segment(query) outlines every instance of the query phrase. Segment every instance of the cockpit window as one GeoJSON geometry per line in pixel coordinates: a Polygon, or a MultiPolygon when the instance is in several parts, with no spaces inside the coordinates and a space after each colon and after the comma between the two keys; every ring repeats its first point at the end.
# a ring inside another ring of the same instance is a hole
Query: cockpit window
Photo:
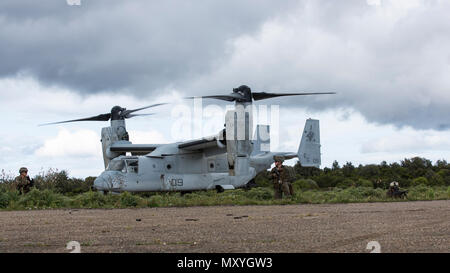
{"type": "Polygon", "coordinates": [[[120,171],[124,173],[138,173],[138,160],[136,159],[123,159],[119,160],[112,160],[109,164],[107,169],[113,171],[120,171]]]}
{"type": "Polygon", "coordinates": [[[124,161],[122,160],[113,160],[109,163],[108,168],[108,170],[115,171],[122,171],[124,169],[125,165],[124,161]]]}
{"type": "Polygon", "coordinates": [[[127,170],[127,172],[132,173],[138,173],[138,160],[126,160],[127,170]]]}

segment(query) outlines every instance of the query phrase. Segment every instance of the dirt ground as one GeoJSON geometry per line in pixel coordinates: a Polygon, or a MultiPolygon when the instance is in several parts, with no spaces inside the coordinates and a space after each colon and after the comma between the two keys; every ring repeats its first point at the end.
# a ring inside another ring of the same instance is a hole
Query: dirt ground
{"type": "Polygon", "coordinates": [[[0,252],[71,252],[65,248],[70,240],[79,242],[82,252],[287,252],[371,252],[365,248],[370,241],[378,241],[382,252],[450,252],[450,201],[439,201],[382,203],[309,205],[269,206],[239,206],[127,209],[46,210],[36,211],[0,211],[0,252]]]}

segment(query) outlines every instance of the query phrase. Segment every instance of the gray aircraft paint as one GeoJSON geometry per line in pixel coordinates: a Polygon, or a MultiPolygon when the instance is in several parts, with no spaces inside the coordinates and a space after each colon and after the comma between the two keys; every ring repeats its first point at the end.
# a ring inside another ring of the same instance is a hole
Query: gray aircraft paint
{"type": "Polygon", "coordinates": [[[309,119],[306,122],[304,130],[302,136],[301,144],[298,151],[298,157],[300,162],[302,166],[307,167],[319,167],[321,164],[321,157],[320,150],[321,146],[320,143],[320,139],[319,120],[309,119]]]}
{"type": "MultiPolygon", "coordinates": [[[[243,187],[253,180],[257,173],[270,167],[276,155],[282,155],[287,159],[298,157],[303,166],[320,166],[320,149],[319,120],[308,119],[306,123],[298,153],[290,153],[270,152],[270,127],[258,126],[255,143],[251,139],[253,124],[252,102],[271,98],[289,96],[336,94],[332,92],[312,93],[287,93],[253,92],[247,85],[241,85],[228,95],[215,95],[205,96],[201,98],[217,99],[235,103],[235,109],[227,111],[225,118],[225,128],[216,135],[209,137],[177,143],[159,145],[155,144],[142,144],[136,145],[131,143],[126,129],[125,120],[133,117],[150,115],[152,114],[135,114],[139,111],[166,104],[162,103],[155,104],[135,109],[128,110],[119,106],[114,106],[109,113],[78,119],[42,124],[46,125],[85,121],[111,121],[110,127],[102,128],[101,137],[105,170],[94,182],[94,188],[105,192],[138,191],[186,191],[212,189],[222,190],[243,187]],[[254,145],[258,145],[253,153],[254,145]],[[131,156],[126,155],[131,152],[131,156]]],[[[196,97],[187,97],[191,99],[196,97]]]]}
{"type": "Polygon", "coordinates": [[[136,114],[136,112],[165,104],[161,103],[130,110],[119,106],[114,106],[109,113],[83,118],[44,124],[45,125],[84,121],[111,121],[110,127],[102,128],[102,147],[104,159],[105,170],[94,182],[94,187],[99,190],[116,192],[127,191],[187,191],[209,189],[223,190],[244,187],[261,171],[270,167],[276,155],[283,155],[286,159],[298,157],[305,166],[320,166],[320,142],[318,121],[309,119],[306,123],[298,154],[270,152],[270,127],[258,126],[255,144],[251,139],[253,124],[252,102],[277,97],[286,96],[335,94],[330,92],[324,93],[286,93],[252,92],[248,86],[241,85],[228,95],[221,95],[203,96],[206,98],[223,100],[235,103],[235,109],[226,111],[225,120],[225,128],[216,135],[204,138],[182,142],[162,145],[152,144],[143,144],[135,145],[130,142],[124,119],[150,114],[136,114]],[[254,154],[252,147],[257,144],[254,154]],[[126,155],[131,152],[131,156],[126,155]]]}
{"type": "MultiPolygon", "coordinates": [[[[134,192],[143,191],[190,191],[208,189],[216,189],[220,187],[224,189],[231,189],[243,187],[256,176],[259,172],[267,170],[272,164],[275,156],[283,156],[287,159],[303,156],[320,160],[320,150],[311,148],[311,143],[317,146],[319,139],[318,120],[308,119],[305,124],[305,132],[299,146],[298,154],[291,152],[275,152],[265,151],[249,157],[236,157],[235,167],[237,175],[229,175],[228,156],[224,149],[219,149],[221,153],[207,156],[205,152],[199,152],[192,148],[209,147],[214,143],[219,143],[220,135],[204,138],[202,143],[200,140],[192,141],[188,149],[179,149],[183,142],[161,145],[145,156],[120,156],[111,160],[107,170],[100,175],[95,181],[95,186],[98,190],[119,192],[126,191],[134,192]],[[137,162],[137,168],[132,167],[133,162],[137,162]],[[311,137],[312,133],[316,137],[311,137]]],[[[270,147],[270,136],[263,140],[256,130],[253,145],[262,142],[270,147]]],[[[270,132],[270,127],[266,125],[259,125],[256,127],[266,132],[270,132]]]]}
{"type": "MultiPolygon", "coordinates": [[[[312,139],[317,141],[319,143],[309,141],[309,138],[305,137],[305,136],[301,139],[297,153],[289,152],[280,152],[258,151],[258,145],[262,145],[259,147],[270,147],[270,125],[258,125],[255,134],[254,146],[257,148],[253,152],[250,162],[252,167],[256,169],[256,173],[266,170],[272,165],[275,156],[282,156],[286,159],[298,158],[302,157],[318,159],[319,163],[321,157],[319,148],[311,148],[311,144],[320,146],[320,142],[319,121],[317,120],[308,119],[305,124],[305,128],[311,128],[311,131],[306,132],[311,136],[313,133],[316,137],[312,139]]],[[[319,167],[320,163],[318,164],[311,164],[306,167],[319,167]]],[[[304,166],[302,162],[300,163],[304,166]]]]}
{"type": "Polygon", "coordinates": [[[262,153],[266,152],[270,152],[270,126],[268,125],[257,125],[254,136],[253,141],[253,147],[252,156],[255,156],[262,153]]]}

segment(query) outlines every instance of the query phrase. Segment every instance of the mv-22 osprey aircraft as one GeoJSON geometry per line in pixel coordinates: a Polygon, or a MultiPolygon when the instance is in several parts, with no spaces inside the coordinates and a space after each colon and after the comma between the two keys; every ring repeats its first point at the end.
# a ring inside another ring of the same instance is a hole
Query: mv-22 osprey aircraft
{"type": "Polygon", "coordinates": [[[227,111],[225,118],[225,128],[216,135],[200,139],[168,144],[132,144],[129,140],[129,136],[126,130],[125,119],[137,116],[151,114],[132,114],[138,111],[161,105],[157,104],[133,110],[127,110],[119,106],[115,106],[110,113],[87,118],[46,124],[44,125],[81,121],[111,121],[111,126],[102,129],[101,136],[105,171],[98,176],[94,182],[94,188],[105,193],[110,192],[177,191],[184,192],[214,189],[221,191],[244,187],[253,182],[256,175],[260,172],[268,169],[274,161],[274,156],[282,156],[287,159],[298,157],[302,167],[319,167],[321,163],[319,125],[319,120],[307,119],[300,144],[298,153],[270,152],[270,130],[268,125],[258,125],[255,134],[255,141],[251,140],[252,120],[251,102],[276,97],[286,96],[336,94],[332,92],[322,93],[280,93],[252,92],[248,86],[244,85],[233,89],[232,93],[227,95],[192,97],[186,99],[202,98],[223,100],[235,103],[235,109],[227,111]]]}

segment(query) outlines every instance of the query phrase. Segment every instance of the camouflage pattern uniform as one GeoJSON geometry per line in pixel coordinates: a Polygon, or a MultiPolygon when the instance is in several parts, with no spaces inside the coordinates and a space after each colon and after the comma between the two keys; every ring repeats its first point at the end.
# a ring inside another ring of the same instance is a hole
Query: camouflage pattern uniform
{"type": "Polygon", "coordinates": [[[288,169],[282,165],[280,169],[278,170],[277,166],[273,167],[270,173],[271,177],[273,180],[274,189],[275,193],[275,199],[281,199],[282,197],[283,192],[285,196],[286,197],[290,197],[294,194],[293,191],[292,185],[290,182],[290,174],[288,169]]]}
{"type": "MultiPolygon", "coordinates": [[[[22,194],[23,193],[28,193],[30,190],[32,186],[32,182],[29,176],[24,176],[20,175],[15,178],[16,189],[22,194]]],[[[29,171],[25,168],[21,168],[19,172],[20,173],[29,171]]]]}

